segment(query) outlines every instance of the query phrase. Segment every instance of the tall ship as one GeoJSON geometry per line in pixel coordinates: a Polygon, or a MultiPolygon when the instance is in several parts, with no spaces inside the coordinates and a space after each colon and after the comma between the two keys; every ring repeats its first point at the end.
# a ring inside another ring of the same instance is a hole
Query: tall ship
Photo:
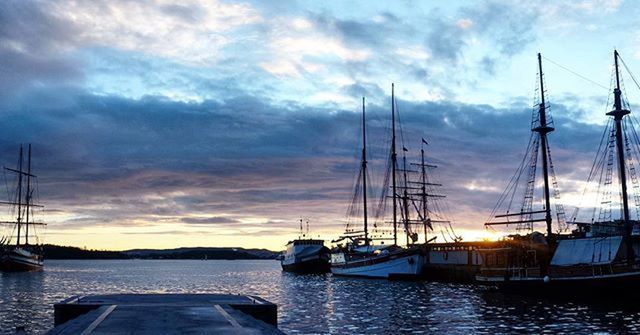
{"type": "Polygon", "coordinates": [[[8,201],[1,201],[0,204],[10,206],[16,220],[0,222],[4,226],[9,228],[10,234],[0,239],[0,270],[7,272],[28,271],[38,271],[43,269],[43,248],[38,239],[36,229],[46,224],[33,220],[34,208],[43,207],[34,201],[37,197],[36,176],[31,173],[31,145],[29,144],[25,170],[22,145],[20,148],[17,169],[9,168],[4,168],[7,172],[15,175],[16,185],[14,191],[10,193],[8,201]]]}
{"type": "MultiPolygon", "coordinates": [[[[635,168],[640,162],[640,137],[636,134],[637,123],[633,117],[629,117],[630,111],[628,102],[622,97],[621,78],[619,68],[619,54],[614,50],[613,97],[613,109],[606,114],[611,117],[605,128],[597,154],[589,174],[587,186],[582,194],[589,193],[597,197],[597,205],[588,207],[592,219],[581,222],[577,220],[579,208],[573,213],[571,223],[575,228],[570,235],[552,234],[549,205],[542,212],[548,228],[546,236],[536,236],[530,239],[521,238],[501,249],[485,250],[483,254],[487,261],[477,278],[479,282],[496,284],[500,287],[522,291],[539,291],[561,294],[580,292],[589,292],[592,296],[605,295],[615,292],[634,294],[637,283],[640,278],[640,265],[637,254],[640,250],[639,224],[640,208],[640,188],[635,168]],[[632,220],[628,198],[634,199],[636,217],[632,220]],[[595,184],[595,189],[588,193],[590,184],[595,184]],[[633,186],[631,195],[628,185],[630,180],[633,186]],[[619,218],[614,217],[615,212],[621,213],[619,218]],[[619,211],[614,210],[618,205],[619,211]],[[613,196],[617,193],[619,198],[613,196]]],[[[548,192],[548,181],[545,180],[545,192],[548,192]]],[[[533,218],[519,221],[534,222],[533,218]]],[[[540,110],[545,111],[542,104],[540,110]]]]}
{"type": "Polygon", "coordinates": [[[373,231],[370,220],[368,198],[370,188],[368,184],[367,140],[366,125],[365,99],[362,100],[362,152],[359,172],[356,179],[353,196],[347,214],[347,227],[345,233],[333,242],[339,244],[331,256],[331,272],[335,275],[375,278],[398,279],[408,279],[417,278],[421,272],[423,261],[423,250],[413,244],[417,237],[416,233],[412,232],[410,222],[410,207],[412,207],[408,194],[409,190],[407,176],[406,149],[403,145],[403,164],[402,169],[398,166],[396,146],[396,110],[394,88],[392,83],[391,106],[391,145],[387,163],[386,173],[374,217],[373,231]],[[384,222],[387,199],[391,199],[392,216],[390,222],[384,222]],[[404,246],[399,245],[399,234],[398,230],[403,230],[407,241],[404,246]],[[392,232],[388,232],[386,237],[381,228],[386,223],[392,224],[392,232]],[[357,215],[360,208],[362,216],[357,215]],[[393,194],[388,195],[389,189],[393,194]],[[393,243],[384,244],[389,241],[393,243]]]}
{"type": "Polygon", "coordinates": [[[288,242],[285,251],[281,260],[281,264],[283,271],[298,273],[325,273],[329,272],[330,249],[323,245],[325,240],[309,238],[309,224],[307,220],[306,228],[306,234],[303,230],[303,220],[300,218],[300,234],[299,238],[288,242]]]}
{"type": "Polygon", "coordinates": [[[420,246],[424,251],[424,262],[421,275],[424,279],[442,281],[465,282],[473,282],[482,265],[482,260],[479,250],[493,245],[494,241],[463,241],[461,236],[457,235],[448,214],[449,205],[446,201],[446,197],[440,190],[442,184],[438,182],[434,172],[438,166],[428,161],[425,157],[425,149],[428,144],[426,140],[422,139],[420,161],[416,163],[410,163],[417,169],[413,171],[414,180],[409,181],[410,186],[414,186],[411,201],[418,209],[416,218],[410,221],[418,230],[422,229],[423,235],[423,241],[419,242],[420,246]]]}
{"type": "Polygon", "coordinates": [[[484,284],[495,284],[503,287],[524,285],[532,280],[540,280],[548,274],[548,265],[557,246],[558,234],[553,232],[552,184],[558,231],[566,230],[564,208],[559,201],[559,194],[547,135],[555,130],[553,119],[548,113],[549,105],[545,96],[545,82],[542,67],[542,55],[538,54],[539,101],[534,106],[531,123],[531,134],[525,155],[491,213],[491,218],[484,225],[491,230],[493,226],[515,226],[516,233],[509,235],[492,247],[480,250],[483,260],[480,272],[476,277],[477,281],[484,284]],[[535,223],[545,223],[546,235],[533,229],[535,223]],[[540,178],[542,176],[542,189],[537,188],[540,178]]]}

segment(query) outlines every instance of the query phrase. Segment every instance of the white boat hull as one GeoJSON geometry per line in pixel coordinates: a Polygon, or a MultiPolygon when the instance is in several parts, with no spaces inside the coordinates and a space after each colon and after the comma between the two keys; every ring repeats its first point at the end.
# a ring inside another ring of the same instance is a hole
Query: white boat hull
{"type": "Polygon", "coordinates": [[[331,271],[334,275],[345,276],[351,276],[375,278],[414,278],[419,276],[422,270],[422,266],[424,262],[423,257],[420,253],[412,253],[402,252],[402,255],[392,255],[375,256],[364,259],[339,263],[335,263],[331,265],[331,271]]]}

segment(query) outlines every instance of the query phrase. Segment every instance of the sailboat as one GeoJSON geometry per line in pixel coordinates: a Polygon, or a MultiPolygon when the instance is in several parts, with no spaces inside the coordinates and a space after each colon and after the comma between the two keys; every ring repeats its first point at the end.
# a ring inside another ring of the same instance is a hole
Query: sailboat
{"type": "Polygon", "coordinates": [[[28,149],[27,168],[24,170],[23,147],[20,147],[18,165],[16,169],[8,168],[5,167],[5,170],[16,175],[17,183],[15,197],[9,201],[5,202],[0,202],[0,204],[12,206],[15,211],[16,217],[15,221],[8,221],[0,222],[2,224],[11,226],[15,232],[15,236],[3,237],[0,241],[0,270],[5,272],[24,271],[38,271],[43,269],[43,249],[36,239],[36,244],[31,244],[30,238],[36,237],[34,233],[35,227],[45,225],[44,223],[33,221],[33,209],[42,206],[34,203],[34,196],[36,176],[32,174],[31,167],[31,145],[29,144],[28,149]]]}
{"type": "Polygon", "coordinates": [[[557,246],[557,241],[564,237],[553,232],[553,225],[551,199],[551,185],[554,189],[557,222],[561,230],[564,225],[564,208],[559,202],[559,192],[555,176],[547,135],[554,130],[553,121],[547,113],[548,107],[545,96],[541,54],[538,53],[538,60],[540,101],[533,113],[531,135],[526,154],[492,212],[492,216],[485,226],[508,225],[516,226],[519,233],[525,230],[526,234],[513,234],[487,248],[479,249],[482,259],[482,264],[476,279],[479,283],[497,285],[503,287],[520,287],[535,282],[541,282],[549,273],[549,264],[557,246]],[[511,212],[514,198],[519,191],[523,191],[521,204],[516,212],[511,212]],[[543,188],[536,193],[538,165],[542,167],[543,188]],[[544,222],[546,226],[546,235],[533,230],[536,222],[544,222]],[[506,206],[506,213],[497,215],[502,206],[506,206]],[[534,198],[541,193],[540,204],[534,198]]]}
{"type": "MultiPolygon", "coordinates": [[[[590,181],[598,174],[594,171],[600,168],[599,181],[603,181],[604,187],[614,188],[613,171],[617,164],[621,219],[612,219],[612,207],[615,203],[611,198],[611,188],[600,202],[602,206],[599,217],[595,220],[595,207],[592,222],[576,222],[577,212],[573,216],[573,223],[578,227],[569,235],[552,235],[549,231],[546,240],[539,239],[539,248],[545,251],[542,257],[535,258],[536,254],[527,254],[534,248],[521,248],[518,253],[514,251],[516,247],[487,251],[483,255],[493,265],[482,269],[481,274],[477,276],[478,281],[497,283],[500,287],[517,290],[521,292],[544,292],[559,295],[573,294],[577,293],[584,297],[609,296],[613,293],[621,293],[625,296],[637,295],[637,284],[640,279],[640,265],[637,254],[640,249],[640,238],[638,234],[639,221],[631,219],[629,207],[628,176],[630,176],[636,192],[634,196],[637,210],[640,206],[640,194],[638,194],[638,181],[633,162],[638,163],[640,156],[640,139],[635,132],[635,126],[631,118],[624,118],[631,113],[622,96],[619,69],[619,53],[614,50],[615,80],[613,110],[606,114],[612,117],[603,135],[600,147],[589,177],[590,181]],[[625,131],[632,131],[631,139],[625,131]]],[[[640,211],[636,211],[636,215],[640,215],[640,211]]]]}
{"type": "Polygon", "coordinates": [[[605,131],[599,152],[596,156],[592,172],[600,168],[605,181],[599,188],[608,188],[607,194],[600,198],[601,211],[597,221],[594,212],[591,222],[576,222],[577,212],[573,216],[573,222],[578,228],[575,232],[576,238],[560,241],[550,262],[548,274],[543,281],[545,289],[557,292],[589,291],[594,295],[604,295],[614,292],[637,296],[637,284],[640,279],[640,263],[638,257],[640,250],[639,222],[640,210],[640,188],[634,165],[640,161],[640,139],[637,133],[634,118],[628,116],[631,112],[628,104],[622,96],[621,81],[619,67],[620,54],[614,49],[615,86],[613,90],[613,109],[605,114],[612,117],[605,131]],[[620,219],[612,219],[612,208],[616,202],[611,199],[612,188],[616,188],[613,179],[614,161],[617,162],[618,182],[620,198],[620,219]],[[628,188],[629,178],[633,186],[632,190],[636,208],[636,219],[632,220],[629,205],[630,192],[628,188]]]}
{"type": "Polygon", "coordinates": [[[330,250],[324,244],[324,240],[308,238],[309,232],[309,224],[307,220],[307,230],[305,235],[303,228],[303,220],[300,218],[300,237],[287,243],[285,251],[281,260],[281,264],[283,271],[298,273],[325,273],[329,272],[329,268],[330,250]]]}
{"type": "MultiPolygon", "coordinates": [[[[346,241],[346,245],[341,245],[331,254],[331,271],[334,275],[394,279],[408,279],[418,277],[421,272],[423,261],[423,251],[419,248],[410,246],[409,242],[411,235],[408,223],[409,219],[407,214],[408,207],[406,189],[402,197],[398,191],[402,188],[397,185],[398,171],[396,145],[395,102],[394,87],[392,83],[391,105],[392,117],[392,135],[390,160],[391,170],[391,185],[393,206],[393,244],[385,245],[383,238],[375,239],[371,236],[367,202],[367,177],[368,173],[367,162],[365,98],[362,102],[362,138],[363,142],[360,169],[353,200],[357,201],[357,195],[361,191],[363,210],[363,230],[351,231],[347,230],[343,236],[332,242],[336,243],[346,241]],[[407,238],[407,247],[398,246],[398,206],[400,202],[402,205],[404,228],[407,238]],[[374,246],[374,242],[380,243],[374,246]]],[[[386,186],[384,190],[381,199],[386,199],[386,186]]],[[[406,173],[406,158],[404,158],[404,169],[406,173]]]]}

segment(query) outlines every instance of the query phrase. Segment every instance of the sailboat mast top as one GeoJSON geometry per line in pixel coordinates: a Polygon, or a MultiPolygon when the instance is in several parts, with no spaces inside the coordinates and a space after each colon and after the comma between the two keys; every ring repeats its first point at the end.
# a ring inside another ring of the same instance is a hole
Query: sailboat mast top
{"type": "Polygon", "coordinates": [[[396,173],[397,158],[396,147],[396,141],[395,118],[395,106],[394,87],[394,83],[392,83],[391,105],[392,109],[392,152],[391,156],[392,172],[392,181],[393,203],[393,223],[394,245],[397,245],[397,196],[396,173]]]}
{"type": "Polygon", "coordinates": [[[363,211],[364,229],[365,245],[369,246],[368,227],[368,223],[367,200],[367,167],[366,144],[366,129],[365,106],[365,96],[362,99],[362,127],[363,131],[362,134],[363,138],[362,161],[362,165],[361,172],[362,170],[363,190],[363,211]]]}
{"type": "Polygon", "coordinates": [[[538,53],[539,78],[540,84],[541,102],[539,106],[539,125],[531,130],[539,133],[540,137],[540,141],[542,161],[544,185],[545,215],[545,219],[547,231],[547,237],[551,239],[552,233],[552,224],[550,200],[550,192],[548,171],[549,167],[547,150],[548,146],[547,139],[547,133],[552,132],[555,128],[547,126],[545,93],[541,57],[541,53],[538,53]]]}

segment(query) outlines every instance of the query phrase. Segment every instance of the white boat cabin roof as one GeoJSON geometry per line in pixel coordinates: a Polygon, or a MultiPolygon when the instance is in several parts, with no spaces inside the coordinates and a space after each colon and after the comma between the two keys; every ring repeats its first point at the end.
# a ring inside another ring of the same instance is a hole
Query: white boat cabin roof
{"type": "Polygon", "coordinates": [[[560,240],[551,262],[551,266],[567,266],[583,264],[608,264],[614,261],[619,251],[622,241],[622,236],[609,236],[607,237],[579,238],[575,239],[560,240]]]}

